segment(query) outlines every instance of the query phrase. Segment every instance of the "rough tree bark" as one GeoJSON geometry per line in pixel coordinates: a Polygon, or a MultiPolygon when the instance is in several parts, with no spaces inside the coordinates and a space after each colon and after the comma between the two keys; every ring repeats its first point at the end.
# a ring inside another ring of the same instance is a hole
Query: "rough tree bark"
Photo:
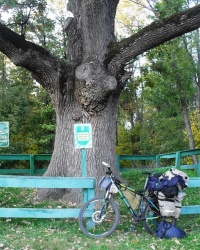
{"type": "MultiPolygon", "coordinates": [[[[119,0],[74,0],[69,2],[68,8],[73,13],[74,17],[67,20],[66,27],[66,32],[69,40],[67,49],[68,59],[67,63],[54,57],[45,49],[29,41],[27,41],[21,36],[12,31],[2,24],[0,24],[0,51],[4,53],[15,65],[24,67],[31,72],[33,77],[39,83],[49,92],[56,111],[56,120],[57,124],[54,149],[49,167],[45,175],[56,176],[81,176],[80,152],[74,146],[73,130],[75,122],[82,123],[91,123],[93,134],[93,148],[87,150],[87,168],[88,176],[94,176],[98,180],[104,173],[101,162],[106,161],[115,167],[115,139],[117,106],[119,95],[124,86],[125,81],[131,76],[123,69],[126,62],[148,50],[164,42],[196,29],[200,26],[200,5],[159,22],[155,22],[130,37],[125,39],[120,42],[116,42],[114,34],[114,23],[116,11],[119,0]]],[[[41,198],[60,198],[65,194],[65,190],[42,190],[39,194],[41,198]]],[[[80,200],[73,194],[70,198],[74,197],[76,202],[80,200]]]]}

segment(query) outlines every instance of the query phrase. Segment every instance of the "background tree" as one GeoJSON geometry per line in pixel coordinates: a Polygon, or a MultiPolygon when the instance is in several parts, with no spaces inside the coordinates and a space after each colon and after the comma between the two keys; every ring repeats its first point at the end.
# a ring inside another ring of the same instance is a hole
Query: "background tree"
{"type": "MultiPolygon", "coordinates": [[[[75,1],[69,1],[68,8],[74,15],[67,20],[65,30],[68,38],[67,49],[67,62],[53,56],[43,47],[36,44],[25,39],[22,34],[18,34],[1,23],[0,26],[0,49],[15,65],[24,67],[31,72],[33,78],[45,88],[49,93],[56,112],[56,131],[54,147],[52,158],[47,170],[46,175],[63,176],[81,176],[80,152],[74,148],[74,144],[73,131],[75,122],[91,123],[93,132],[93,148],[87,151],[87,163],[88,175],[97,177],[97,181],[104,172],[100,164],[104,160],[115,166],[115,141],[117,105],[120,93],[123,88],[126,81],[130,76],[124,68],[125,64],[135,57],[160,44],[191,31],[197,29],[200,25],[200,6],[198,5],[181,13],[181,12],[159,22],[155,22],[129,37],[117,43],[114,33],[114,24],[116,11],[119,1],[74,0],[75,1]]],[[[65,194],[65,190],[41,190],[40,197],[60,198],[65,194]]],[[[74,197],[77,202],[78,196],[70,195],[70,199],[74,197]]]]}
{"type": "MultiPolygon", "coordinates": [[[[141,154],[150,153],[164,153],[172,151],[187,149],[189,144],[190,149],[196,148],[197,142],[193,135],[189,117],[190,112],[195,108],[195,102],[197,102],[198,90],[196,86],[197,63],[197,53],[196,44],[197,40],[196,31],[179,39],[164,44],[147,53],[146,60],[142,63],[146,62],[146,67],[140,67],[141,79],[134,78],[134,85],[137,79],[137,84],[136,93],[139,93],[136,106],[133,99],[134,94],[131,95],[132,99],[126,97],[124,100],[131,102],[125,106],[134,105],[134,107],[138,107],[141,112],[140,117],[137,122],[138,112],[134,112],[134,108],[130,109],[132,116],[137,123],[137,126],[129,128],[120,128],[118,153],[123,153],[123,131],[129,134],[137,133],[138,142],[129,143],[129,148],[136,152],[137,149],[141,154]],[[186,129],[187,139],[182,132],[186,129]]],[[[186,2],[174,1],[163,1],[150,8],[154,11],[156,19],[164,16],[179,10],[185,6],[186,2]]],[[[124,89],[125,94],[129,85],[124,89]]],[[[120,95],[123,100],[124,94],[120,95]]],[[[126,139],[126,144],[130,141],[126,139]]],[[[188,0],[186,5],[190,4],[188,0]]],[[[121,113],[124,113],[123,108],[121,113]]],[[[196,161],[194,156],[194,163],[196,161]]]]}

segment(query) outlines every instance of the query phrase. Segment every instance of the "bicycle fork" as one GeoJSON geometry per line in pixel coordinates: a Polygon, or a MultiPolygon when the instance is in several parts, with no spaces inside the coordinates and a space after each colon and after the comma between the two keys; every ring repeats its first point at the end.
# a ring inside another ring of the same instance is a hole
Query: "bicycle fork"
{"type": "Polygon", "coordinates": [[[109,200],[111,198],[111,194],[108,192],[107,192],[104,199],[104,203],[103,203],[102,207],[98,216],[100,220],[101,218],[101,221],[104,217],[107,211],[108,206],[109,204],[107,200],[108,198],[109,200]]]}

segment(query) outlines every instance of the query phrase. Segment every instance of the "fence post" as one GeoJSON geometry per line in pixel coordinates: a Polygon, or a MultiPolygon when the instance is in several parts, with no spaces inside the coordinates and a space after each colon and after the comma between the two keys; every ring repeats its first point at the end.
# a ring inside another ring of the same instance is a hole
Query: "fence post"
{"type": "Polygon", "coordinates": [[[197,170],[197,176],[200,176],[200,160],[198,161],[197,170]]]}
{"type": "Polygon", "coordinates": [[[156,155],[156,168],[160,167],[160,155],[156,155]]]}
{"type": "Polygon", "coordinates": [[[116,167],[119,172],[120,172],[120,155],[116,155],[116,167]]]}
{"type": "Polygon", "coordinates": [[[175,168],[180,168],[180,151],[176,152],[175,166],[175,168]]]}
{"type": "Polygon", "coordinates": [[[32,153],[30,156],[30,176],[34,176],[35,172],[34,160],[34,156],[32,153]]]}

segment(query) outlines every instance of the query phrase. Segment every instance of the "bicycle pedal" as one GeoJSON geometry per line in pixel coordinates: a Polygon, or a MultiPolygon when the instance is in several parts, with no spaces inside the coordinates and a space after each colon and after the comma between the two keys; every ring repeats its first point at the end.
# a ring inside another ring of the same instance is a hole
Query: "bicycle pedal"
{"type": "Polygon", "coordinates": [[[133,217],[131,220],[133,225],[136,225],[139,221],[139,219],[133,217]]]}

